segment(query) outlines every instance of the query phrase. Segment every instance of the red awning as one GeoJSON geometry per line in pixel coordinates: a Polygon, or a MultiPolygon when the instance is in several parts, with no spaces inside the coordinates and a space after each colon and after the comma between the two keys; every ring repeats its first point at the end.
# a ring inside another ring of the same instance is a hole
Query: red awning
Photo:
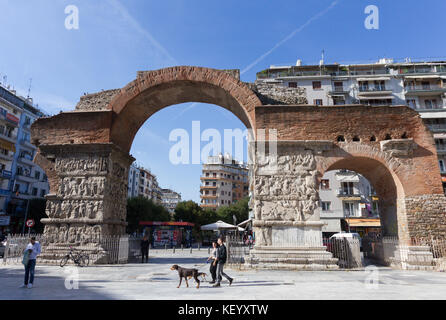
{"type": "Polygon", "coordinates": [[[193,227],[194,225],[193,223],[185,222],[165,222],[147,221],[141,221],[140,220],[139,225],[150,226],[188,226],[193,227]]]}

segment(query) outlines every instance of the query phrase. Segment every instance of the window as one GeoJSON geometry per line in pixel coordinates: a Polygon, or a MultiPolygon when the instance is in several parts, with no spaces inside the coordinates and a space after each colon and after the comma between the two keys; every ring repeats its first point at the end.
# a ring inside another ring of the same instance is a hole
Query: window
{"type": "Polygon", "coordinates": [[[33,188],[32,191],[32,195],[35,196],[37,195],[38,189],[37,188],[33,188]]]}
{"type": "Polygon", "coordinates": [[[354,191],[353,182],[343,182],[342,185],[342,194],[345,195],[350,195],[354,194],[354,191]]]}
{"type": "Polygon", "coordinates": [[[40,197],[44,198],[43,197],[45,196],[46,192],[46,190],[44,189],[42,189],[40,195],[40,197]]]}
{"type": "Polygon", "coordinates": [[[323,104],[323,100],[321,99],[314,99],[313,104],[318,106],[322,106],[323,104]]]}
{"type": "Polygon", "coordinates": [[[328,179],[324,179],[322,180],[321,181],[321,188],[322,190],[326,190],[330,189],[329,179],[328,181],[328,179]]]}
{"type": "Polygon", "coordinates": [[[439,160],[440,171],[442,172],[446,171],[445,168],[444,160],[439,160]]]}
{"type": "Polygon", "coordinates": [[[321,204],[322,211],[330,211],[331,209],[331,202],[326,201],[322,201],[321,204]]]}
{"type": "Polygon", "coordinates": [[[288,84],[289,88],[297,88],[297,82],[289,82],[288,84]]]}
{"type": "Polygon", "coordinates": [[[381,81],[374,81],[375,90],[378,91],[385,91],[385,81],[379,80],[381,81]]]}
{"type": "Polygon", "coordinates": [[[343,98],[333,97],[333,104],[336,105],[345,105],[345,100],[343,98]]]}
{"type": "Polygon", "coordinates": [[[351,202],[344,202],[344,215],[347,217],[355,216],[355,203],[351,202]]]}
{"type": "Polygon", "coordinates": [[[428,82],[423,81],[422,84],[422,89],[425,90],[429,90],[430,88],[430,83],[428,82]]]}
{"type": "Polygon", "coordinates": [[[407,99],[406,102],[407,106],[408,106],[413,109],[416,109],[417,108],[416,104],[416,100],[414,99],[407,99]]]}
{"type": "Polygon", "coordinates": [[[321,81],[313,81],[312,84],[314,90],[321,89],[321,81]]]}
{"type": "Polygon", "coordinates": [[[437,109],[437,100],[435,99],[427,99],[423,102],[425,102],[425,109],[437,109]]]}
{"type": "Polygon", "coordinates": [[[40,172],[36,171],[35,173],[35,177],[38,181],[40,178],[40,172]]]}
{"type": "Polygon", "coordinates": [[[359,84],[359,91],[367,91],[369,90],[368,81],[360,81],[359,84]]]}
{"type": "Polygon", "coordinates": [[[334,82],[334,89],[336,92],[340,92],[344,91],[343,86],[343,82],[334,82]]]}

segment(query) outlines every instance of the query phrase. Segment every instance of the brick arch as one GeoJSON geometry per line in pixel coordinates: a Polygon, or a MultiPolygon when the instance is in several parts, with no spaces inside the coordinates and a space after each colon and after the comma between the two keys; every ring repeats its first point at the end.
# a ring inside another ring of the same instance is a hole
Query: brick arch
{"type": "Polygon", "coordinates": [[[250,90],[248,86],[225,71],[200,67],[180,66],[145,72],[139,72],[137,79],[128,84],[113,98],[108,107],[115,114],[110,134],[112,141],[126,151],[130,150],[132,142],[138,130],[149,117],[158,111],[170,105],[188,102],[198,102],[214,104],[226,108],[241,120],[247,128],[255,129],[255,107],[263,105],[254,92],[250,90]]]}
{"type": "Polygon", "coordinates": [[[381,223],[383,235],[397,236],[402,241],[409,241],[411,236],[409,229],[405,201],[407,194],[411,192],[410,188],[413,187],[414,179],[407,175],[407,165],[383,152],[373,145],[357,143],[345,143],[336,147],[325,155],[324,159],[318,163],[319,179],[327,172],[333,170],[347,169],[358,173],[365,177],[374,188],[379,198],[379,206],[381,223]]]}

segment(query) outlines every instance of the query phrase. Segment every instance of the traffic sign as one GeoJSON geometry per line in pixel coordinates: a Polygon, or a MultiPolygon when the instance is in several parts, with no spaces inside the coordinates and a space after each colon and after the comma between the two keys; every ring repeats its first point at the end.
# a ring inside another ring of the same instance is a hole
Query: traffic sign
{"type": "Polygon", "coordinates": [[[33,219],[28,219],[26,222],[26,226],[29,228],[33,227],[35,223],[33,219]]]}

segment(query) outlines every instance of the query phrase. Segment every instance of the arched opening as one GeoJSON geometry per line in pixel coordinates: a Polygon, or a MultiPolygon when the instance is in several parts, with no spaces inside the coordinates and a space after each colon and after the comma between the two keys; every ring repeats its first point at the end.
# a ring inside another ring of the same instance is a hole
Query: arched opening
{"type": "MultiPolygon", "coordinates": [[[[342,207],[344,215],[345,211],[354,212],[358,217],[364,213],[370,211],[372,216],[374,215],[373,204],[373,198],[377,202],[375,206],[378,210],[382,236],[399,236],[400,240],[404,240],[405,235],[401,227],[404,225],[405,214],[403,206],[397,201],[404,198],[404,192],[401,184],[398,178],[386,165],[379,161],[371,158],[361,157],[349,157],[337,161],[332,164],[324,171],[324,175],[322,179],[331,174],[335,180],[337,174],[338,191],[335,197],[344,199],[348,205],[342,207]],[[361,192],[369,193],[364,195],[371,199],[371,210],[366,209],[362,211],[358,209],[359,202],[366,200],[361,198],[361,192]],[[351,203],[358,202],[355,207],[351,203]],[[369,184],[369,189],[366,188],[369,184]],[[349,201],[350,198],[354,200],[349,201]]],[[[321,180],[321,188],[323,184],[321,180]]]]}
{"type": "Polygon", "coordinates": [[[224,71],[194,67],[178,67],[179,71],[175,68],[169,68],[151,72],[141,73],[135,81],[127,85],[111,102],[109,108],[117,114],[111,128],[111,140],[125,151],[129,151],[135,135],[144,122],[152,115],[163,108],[173,105],[190,102],[206,103],[220,106],[230,111],[248,128],[254,129],[254,107],[262,105],[258,98],[247,86],[224,71]]]}

